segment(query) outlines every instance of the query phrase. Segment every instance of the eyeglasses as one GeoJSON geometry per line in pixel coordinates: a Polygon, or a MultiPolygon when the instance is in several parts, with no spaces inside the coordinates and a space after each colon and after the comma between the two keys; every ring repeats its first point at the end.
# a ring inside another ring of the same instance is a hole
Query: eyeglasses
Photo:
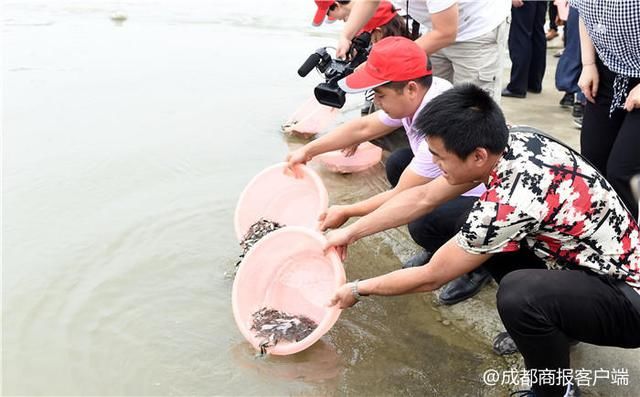
{"type": "Polygon", "coordinates": [[[337,9],[338,4],[339,3],[334,2],[328,9],[327,12],[327,16],[330,12],[335,11],[336,7],[337,9]]]}

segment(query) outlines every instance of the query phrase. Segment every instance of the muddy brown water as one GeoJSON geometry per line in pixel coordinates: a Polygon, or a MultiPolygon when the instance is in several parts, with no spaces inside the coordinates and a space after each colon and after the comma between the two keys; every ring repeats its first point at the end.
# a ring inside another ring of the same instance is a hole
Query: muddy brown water
{"type": "MultiPolygon", "coordinates": [[[[285,139],[278,128],[320,81],[315,75],[301,80],[295,71],[314,49],[334,42],[338,24],[322,29],[310,28],[313,2],[286,0],[276,3],[253,0],[220,3],[201,0],[80,1],[76,0],[15,0],[4,2],[2,35],[3,55],[3,102],[2,393],[8,395],[435,395],[439,396],[500,395],[481,384],[482,371],[499,365],[487,346],[454,327],[442,325],[431,295],[366,300],[344,313],[332,330],[309,350],[292,356],[258,358],[236,328],[231,311],[231,272],[241,251],[233,233],[232,214],[241,189],[259,170],[283,159],[295,139],[285,139]],[[127,19],[114,24],[112,15],[126,15],[127,19]]],[[[353,245],[345,268],[350,279],[378,274],[399,267],[391,240],[374,237],[353,245]]],[[[339,176],[320,171],[335,203],[353,201],[385,187],[381,166],[360,174],[339,176]]],[[[349,108],[339,121],[358,115],[356,98],[349,108]]]]}

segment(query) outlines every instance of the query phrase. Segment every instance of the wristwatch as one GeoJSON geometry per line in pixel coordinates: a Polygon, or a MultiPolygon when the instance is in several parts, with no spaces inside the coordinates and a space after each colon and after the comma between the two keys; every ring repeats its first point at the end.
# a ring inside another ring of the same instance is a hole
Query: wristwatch
{"type": "Polygon", "coordinates": [[[359,279],[358,279],[351,283],[351,290],[352,294],[356,301],[360,301],[360,300],[363,296],[367,296],[369,295],[361,294],[359,293],[358,288],[359,279]]]}

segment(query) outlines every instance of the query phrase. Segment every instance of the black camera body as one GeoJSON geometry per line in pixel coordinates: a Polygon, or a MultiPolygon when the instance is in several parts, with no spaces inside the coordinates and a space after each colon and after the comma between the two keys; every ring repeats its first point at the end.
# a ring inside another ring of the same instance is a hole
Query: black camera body
{"type": "Polygon", "coordinates": [[[352,44],[349,50],[350,60],[333,59],[328,53],[325,47],[319,49],[308,57],[301,67],[298,69],[298,73],[301,77],[305,77],[314,67],[325,76],[325,82],[318,84],[314,90],[314,94],[319,103],[336,108],[341,108],[345,102],[345,92],[339,88],[337,82],[352,73],[358,66],[366,61],[369,53],[370,40],[371,36],[369,32],[364,32],[352,40],[352,44]]]}

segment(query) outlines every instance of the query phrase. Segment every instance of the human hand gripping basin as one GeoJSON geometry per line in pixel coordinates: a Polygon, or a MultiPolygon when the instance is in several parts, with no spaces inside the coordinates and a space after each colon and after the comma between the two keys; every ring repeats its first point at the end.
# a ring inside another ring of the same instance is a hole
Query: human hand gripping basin
{"type": "Polygon", "coordinates": [[[320,177],[310,168],[304,165],[296,166],[301,178],[295,178],[287,173],[286,163],[279,163],[265,169],[254,177],[245,188],[241,194],[237,204],[234,219],[235,230],[238,240],[242,240],[245,234],[254,223],[263,218],[287,226],[303,226],[316,231],[319,226],[318,217],[328,209],[328,193],[320,177]]]}
{"type": "Polygon", "coordinates": [[[266,349],[268,353],[276,355],[286,355],[296,353],[309,347],[318,340],[335,324],[341,312],[337,307],[327,306],[336,289],[345,283],[346,279],[343,266],[335,250],[324,251],[326,240],[322,233],[299,226],[290,226],[274,231],[263,238],[251,248],[240,265],[234,281],[232,293],[232,303],[235,322],[243,335],[258,351],[264,340],[251,329],[253,314],[265,307],[295,315],[304,315],[316,323],[317,327],[302,340],[292,342],[282,341],[266,349]]]}
{"type": "Polygon", "coordinates": [[[350,156],[345,156],[341,150],[332,151],[318,155],[315,159],[330,171],[338,173],[353,173],[362,171],[380,162],[382,155],[382,149],[368,142],[362,142],[357,148],[354,154],[350,156]]]}

